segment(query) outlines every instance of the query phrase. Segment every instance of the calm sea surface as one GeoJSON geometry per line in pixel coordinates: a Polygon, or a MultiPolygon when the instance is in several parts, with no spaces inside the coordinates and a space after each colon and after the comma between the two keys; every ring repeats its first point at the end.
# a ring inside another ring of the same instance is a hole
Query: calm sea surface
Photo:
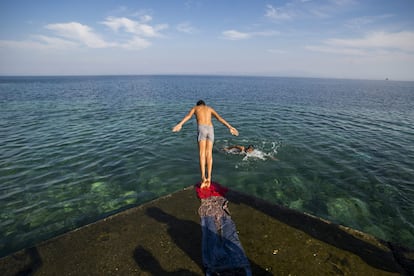
{"type": "Polygon", "coordinates": [[[101,77],[0,77],[0,257],[106,216],[194,184],[199,180],[199,174],[195,118],[188,122],[179,133],[172,133],[171,129],[199,99],[203,99],[240,132],[238,137],[232,136],[226,128],[215,120],[216,139],[214,149],[213,179],[224,185],[294,209],[307,212],[372,234],[380,238],[414,248],[414,82],[244,77],[174,76],[129,76],[101,77]],[[247,156],[223,151],[224,146],[255,144],[256,151],[247,156]]]}

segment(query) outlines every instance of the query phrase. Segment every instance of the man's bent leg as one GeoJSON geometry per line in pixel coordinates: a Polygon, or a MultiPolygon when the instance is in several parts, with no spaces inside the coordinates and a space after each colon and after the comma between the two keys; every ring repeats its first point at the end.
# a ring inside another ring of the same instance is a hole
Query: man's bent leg
{"type": "Polygon", "coordinates": [[[200,167],[201,177],[202,184],[204,183],[206,176],[205,176],[206,158],[206,140],[202,140],[198,142],[199,148],[199,163],[200,167]]]}

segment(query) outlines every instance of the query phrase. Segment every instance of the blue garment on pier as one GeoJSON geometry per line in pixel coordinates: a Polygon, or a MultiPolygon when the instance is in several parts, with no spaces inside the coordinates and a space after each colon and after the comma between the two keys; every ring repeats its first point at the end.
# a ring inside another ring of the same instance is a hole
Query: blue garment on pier
{"type": "Polygon", "coordinates": [[[242,246],[237,233],[236,227],[228,211],[227,204],[227,200],[221,196],[212,196],[201,200],[201,205],[199,209],[199,214],[201,219],[202,237],[202,258],[205,268],[207,276],[222,272],[232,272],[232,275],[252,275],[250,265],[242,246]]]}

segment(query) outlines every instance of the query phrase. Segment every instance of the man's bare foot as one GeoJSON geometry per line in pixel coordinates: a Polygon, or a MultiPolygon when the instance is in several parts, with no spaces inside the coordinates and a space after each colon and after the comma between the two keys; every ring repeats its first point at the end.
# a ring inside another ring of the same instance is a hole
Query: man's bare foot
{"type": "Polygon", "coordinates": [[[210,186],[210,180],[208,179],[204,179],[202,183],[201,184],[201,188],[209,188],[210,186]]]}
{"type": "Polygon", "coordinates": [[[200,187],[203,188],[205,187],[206,179],[205,177],[202,177],[201,182],[199,183],[201,183],[200,187]]]}

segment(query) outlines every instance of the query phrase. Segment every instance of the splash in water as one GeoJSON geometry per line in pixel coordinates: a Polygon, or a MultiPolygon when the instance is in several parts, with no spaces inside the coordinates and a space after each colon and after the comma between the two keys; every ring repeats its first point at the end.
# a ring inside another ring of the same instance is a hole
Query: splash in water
{"type": "Polygon", "coordinates": [[[231,154],[239,155],[243,155],[245,157],[241,160],[246,161],[250,159],[252,160],[256,159],[265,160],[271,159],[269,160],[277,160],[276,156],[277,154],[277,150],[280,146],[280,142],[261,142],[261,146],[255,146],[254,150],[250,152],[242,151],[238,150],[240,149],[233,148],[229,150],[226,150],[226,153],[231,154]]]}

